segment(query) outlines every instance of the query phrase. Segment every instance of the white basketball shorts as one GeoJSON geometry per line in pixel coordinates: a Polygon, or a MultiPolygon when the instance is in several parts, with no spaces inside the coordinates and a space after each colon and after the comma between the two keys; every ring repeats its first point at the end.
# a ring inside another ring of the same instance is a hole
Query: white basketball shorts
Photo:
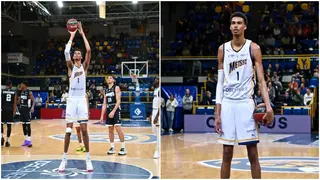
{"type": "Polygon", "coordinates": [[[87,123],[88,119],[88,108],[87,104],[86,99],[85,97],[81,98],[83,97],[77,98],[73,97],[67,99],[66,112],[66,122],[69,123],[87,123]]]}
{"type": "Polygon", "coordinates": [[[230,100],[224,98],[221,105],[221,120],[222,134],[218,137],[218,142],[227,145],[235,145],[237,141],[239,145],[255,144],[259,142],[258,125],[253,118],[253,113],[255,108],[255,104],[253,99],[238,100],[230,100]]]}

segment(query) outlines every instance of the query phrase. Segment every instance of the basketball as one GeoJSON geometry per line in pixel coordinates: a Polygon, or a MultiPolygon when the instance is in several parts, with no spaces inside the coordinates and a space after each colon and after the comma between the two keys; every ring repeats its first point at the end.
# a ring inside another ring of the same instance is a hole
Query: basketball
{"type": "Polygon", "coordinates": [[[78,27],[78,21],[75,19],[69,19],[67,22],[66,26],[68,30],[68,31],[72,32],[76,31],[76,30],[78,27]]]}
{"type": "Polygon", "coordinates": [[[263,116],[265,115],[266,111],[266,107],[264,104],[262,105],[259,106],[259,104],[255,109],[253,115],[255,121],[259,123],[262,123],[263,116]]]}

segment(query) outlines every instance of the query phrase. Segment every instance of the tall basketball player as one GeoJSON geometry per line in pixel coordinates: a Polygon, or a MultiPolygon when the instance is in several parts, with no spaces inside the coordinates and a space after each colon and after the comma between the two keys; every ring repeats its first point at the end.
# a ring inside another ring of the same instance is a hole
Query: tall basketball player
{"type": "Polygon", "coordinates": [[[114,129],[117,129],[116,130],[121,142],[121,148],[119,152],[118,151],[118,155],[126,155],[127,153],[125,146],[124,138],[124,134],[121,128],[121,117],[120,113],[121,109],[120,105],[121,103],[121,92],[119,87],[115,85],[115,80],[113,76],[108,76],[107,82],[108,86],[105,91],[104,100],[101,114],[100,121],[102,123],[104,123],[104,115],[107,111],[106,123],[106,127],[107,125],[109,129],[109,136],[111,147],[108,152],[109,156],[110,154],[114,154],[116,153],[115,149],[114,140],[114,129]]]}
{"type": "Polygon", "coordinates": [[[80,21],[78,25],[78,30],[82,37],[83,38],[86,50],[85,60],[82,65],[81,62],[83,55],[80,49],[75,49],[72,60],[70,54],[71,45],[77,31],[70,32],[70,38],[67,44],[64,52],[68,69],[69,85],[69,90],[66,109],[66,131],[64,143],[64,152],[62,161],[59,167],[59,172],[64,172],[65,168],[67,164],[67,160],[66,155],[68,151],[70,141],[70,137],[72,132],[73,123],[80,123],[80,127],[83,138],[84,145],[86,149],[86,168],[88,172],[92,172],[93,168],[89,152],[89,138],[87,129],[88,115],[88,109],[86,103],[86,77],[88,68],[90,63],[91,55],[91,49],[88,41],[83,30],[80,21]]]}
{"type": "Polygon", "coordinates": [[[11,89],[12,87],[12,83],[9,79],[6,84],[7,84],[7,89],[3,90],[2,93],[2,100],[1,105],[2,103],[1,110],[1,146],[4,146],[9,147],[10,145],[9,141],[11,134],[11,127],[14,122],[13,118],[15,114],[14,107],[15,93],[16,92],[11,89]],[[5,143],[4,135],[4,131],[3,127],[5,123],[7,126],[7,138],[5,143]]]}
{"type": "Polygon", "coordinates": [[[28,84],[27,81],[25,81],[21,83],[21,90],[15,95],[14,108],[14,112],[16,111],[17,101],[18,99],[20,102],[19,110],[20,114],[20,120],[22,124],[23,130],[23,131],[25,138],[24,143],[21,145],[24,146],[32,147],[31,138],[31,113],[35,112],[34,111],[35,101],[34,97],[32,93],[28,88],[28,84]],[[32,105],[30,104],[30,100],[32,101],[32,105]]]}
{"type": "Polygon", "coordinates": [[[152,106],[153,109],[150,118],[149,116],[149,121],[151,121],[152,126],[152,130],[155,135],[156,135],[157,139],[157,143],[155,152],[153,158],[158,159],[159,157],[159,144],[160,140],[159,136],[160,136],[159,122],[160,104],[161,99],[160,96],[159,80],[158,77],[155,81],[154,86],[155,84],[154,95],[152,106]]]}
{"type": "Polygon", "coordinates": [[[255,74],[254,69],[256,69],[259,85],[267,111],[263,119],[263,123],[264,125],[272,123],[274,117],[268,94],[264,77],[260,47],[255,43],[250,40],[244,38],[244,31],[246,30],[248,21],[246,17],[243,13],[237,12],[231,15],[231,22],[230,29],[233,35],[233,39],[230,41],[220,46],[218,52],[218,80],[216,96],[216,101],[215,128],[219,135],[219,142],[223,144],[223,157],[221,169],[221,178],[230,178],[230,168],[233,155],[234,146],[237,141],[239,145],[246,145],[251,168],[251,172],[252,178],[261,178],[261,170],[258,158],[257,143],[259,142],[258,127],[253,118],[253,112],[255,108],[254,97],[255,74]]]}

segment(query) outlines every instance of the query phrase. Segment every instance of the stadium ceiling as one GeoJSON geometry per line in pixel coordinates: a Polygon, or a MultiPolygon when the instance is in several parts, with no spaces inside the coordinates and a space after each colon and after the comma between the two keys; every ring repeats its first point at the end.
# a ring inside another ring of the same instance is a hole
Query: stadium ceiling
{"type": "Polygon", "coordinates": [[[1,8],[2,21],[6,22],[29,23],[57,23],[66,22],[68,19],[73,18],[93,23],[98,22],[111,22],[117,20],[131,19],[140,20],[147,20],[151,19],[155,20],[159,18],[159,2],[149,2],[143,1],[133,4],[132,1],[120,2],[106,1],[106,19],[99,18],[99,6],[97,6],[96,1],[63,1],[63,7],[58,7],[57,1],[2,1],[2,10],[1,8]]]}

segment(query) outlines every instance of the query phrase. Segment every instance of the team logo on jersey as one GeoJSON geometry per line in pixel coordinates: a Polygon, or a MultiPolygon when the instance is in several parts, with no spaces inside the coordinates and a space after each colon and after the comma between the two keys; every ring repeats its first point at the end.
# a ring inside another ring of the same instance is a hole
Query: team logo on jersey
{"type": "MultiPolygon", "coordinates": [[[[261,171],[263,172],[286,173],[313,173],[318,174],[319,172],[319,158],[317,157],[284,157],[280,156],[278,157],[260,157],[259,159],[261,167],[261,171]]],[[[250,163],[248,159],[249,158],[233,158],[232,163],[231,169],[233,170],[246,171],[251,171],[250,167],[250,163]]],[[[217,160],[210,160],[198,162],[201,164],[208,167],[217,168],[221,168],[222,160],[221,159],[217,160]]]]}
{"type": "Polygon", "coordinates": [[[83,74],[83,71],[78,71],[76,72],[75,72],[74,77],[75,79],[78,75],[79,76],[83,74]]]}
{"type": "Polygon", "coordinates": [[[236,61],[229,63],[229,74],[236,69],[242,66],[247,64],[247,59],[242,60],[236,61]]]}
{"type": "Polygon", "coordinates": [[[58,173],[58,168],[60,164],[61,160],[55,159],[46,159],[44,160],[26,161],[14,162],[1,165],[2,172],[1,173],[1,179],[121,179],[119,178],[130,179],[132,178],[137,179],[149,179],[153,177],[152,173],[148,170],[137,166],[119,163],[113,162],[92,160],[92,164],[94,168],[94,172],[87,172],[85,168],[85,160],[68,159],[68,163],[64,173],[58,173]]]}
{"type": "MultiPolygon", "coordinates": [[[[139,134],[131,133],[129,134],[124,134],[124,138],[126,143],[145,144],[151,143],[155,143],[157,139],[157,137],[156,136],[152,134],[148,134],[144,133],[145,134],[139,134]]],[[[110,142],[109,135],[106,133],[91,133],[90,132],[89,137],[90,142],[103,142],[105,143],[110,142]]],[[[50,136],[51,138],[60,140],[64,140],[65,134],[56,134],[58,135],[54,135],[50,136]]],[[[70,139],[72,141],[78,141],[78,138],[76,133],[72,133],[70,139]]],[[[120,142],[119,136],[116,134],[115,133],[114,140],[116,142],[120,142]]]]}

